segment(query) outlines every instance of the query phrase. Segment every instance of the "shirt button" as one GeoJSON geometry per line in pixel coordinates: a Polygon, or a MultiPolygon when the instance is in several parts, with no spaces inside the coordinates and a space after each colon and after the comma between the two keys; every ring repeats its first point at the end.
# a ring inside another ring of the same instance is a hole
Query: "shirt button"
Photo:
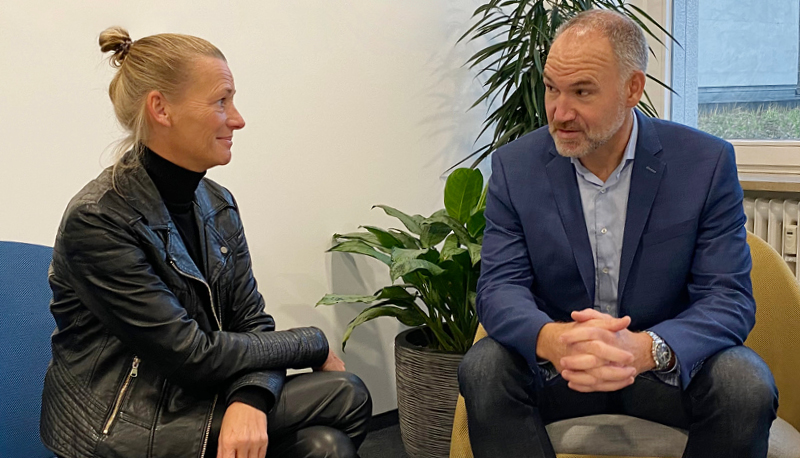
{"type": "Polygon", "coordinates": [[[601,234],[606,234],[608,232],[607,229],[608,228],[603,228],[600,230],[601,234]]]}
{"type": "Polygon", "coordinates": [[[602,194],[605,194],[607,190],[607,189],[604,188],[600,190],[601,195],[602,194]]]}
{"type": "Polygon", "coordinates": [[[224,246],[222,246],[221,248],[220,246],[220,251],[223,255],[228,253],[228,248],[224,246]]]}
{"type": "Polygon", "coordinates": [[[609,270],[608,268],[603,268],[602,271],[604,274],[608,274],[609,270]]]}

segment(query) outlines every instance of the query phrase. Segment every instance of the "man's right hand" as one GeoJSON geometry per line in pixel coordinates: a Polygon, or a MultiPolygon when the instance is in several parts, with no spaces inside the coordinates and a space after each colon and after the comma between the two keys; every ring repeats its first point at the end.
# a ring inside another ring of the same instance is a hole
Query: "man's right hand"
{"type": "Polygon", "coordinates": [[[550,323],[541,328],[537,344],[537,356],[553,363],[556,369],[569,383],[570,388],[583,392],[600,391],[615,391],[631,384],[637,372],[634,366],[634,355],[616,345],[619,331],[625,331],[630,324],[630,317],[615,318],[592,310],[592,314],[577,312],[578,314],[584,313],[581,319],[568,323],[550,323]],[[589,342],[565,343],[560,336],[580,328],[587,329],[597,337],[589,342]]]}

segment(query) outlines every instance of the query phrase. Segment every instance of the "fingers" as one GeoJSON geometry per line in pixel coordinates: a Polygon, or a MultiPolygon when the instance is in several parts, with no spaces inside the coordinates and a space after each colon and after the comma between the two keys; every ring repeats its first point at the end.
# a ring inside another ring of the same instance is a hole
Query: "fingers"
{"type": "Polygon", "coordinates": [[[571,314],[572,319],[577,322],[584,322],[593,319],[611,319],[615,318],[610,315],[602,313],[592,308],[588,308],[583,310],[577,311],[573,311],[571,314]]]}
{"type": "Polygon", "coordinates": [[[610,392],[619,390],[634,383],[634,377],[629,378],[629,379],[617,382],[604,382],[591,385],[583,385],[572,382],[568,383],[569,388],[573,389],[573,390],[586,393],[593,392],[610,392]]]}
{"type": "Polygon", "coordinates": [[[564,357],[559,361],[562,369],[576,371],[580,370],[580,371],[592,369],[607,364],[607,361],[601,359],[591,354],[578,354],[564,357]]]}
{"type": "Polygon", "coordinates": [[[619,367],[606,365],[584,371],[563,370],[561,374],[563,378],[568,381],[581,385],[595,385],[600,383],[615,382],[619,382],[627,380],[636,375],[635,369],[631,367],[619,367]]]}
{"type": "Polygon", "coordinates": [[[632,353],[602,341],[598,340],[576,342],[570,346],[571,353],[569,356],[584,354],[592,355],[612,365],[625,366],[631,366],[634,362],[634,357],[632,353]]]}
{"type": "Polygon", "coordinates": [[[630,317],[626,316],[619,318],[615,318],[610,315],[602,313],[594,309],[586,309],[579,311],[574,311],[570,314],[573,320],[578,323],[586,323],[594,320],[598,320],[590,324],[615,332],[625,329],[630,325],[630,317]]]}

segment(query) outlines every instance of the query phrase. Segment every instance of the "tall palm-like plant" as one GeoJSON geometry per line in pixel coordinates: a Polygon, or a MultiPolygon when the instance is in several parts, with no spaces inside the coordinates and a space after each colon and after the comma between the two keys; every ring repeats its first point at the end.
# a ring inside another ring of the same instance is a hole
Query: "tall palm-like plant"
{"type": "MultiPolygon", "coordinates": [[[[475,151],[456,165],[477,156],[472,165],[473,168],[495,150],[527,133],[547,124],[544,102],[545,88],[542,78],[543,69],[556,31],[565,22],[582,11],[598,8],[613,10],[631,18],[659,43],[664,44],[653,30],[657,29],[674,39],[665,29],[641,9],[625,0],[490,0],[476,9],[473,16],[476,21],[458,41],[482,39],[488,39],[489,44],[471,57],[467,63],[471,69],[478,69],[478,75],[488,75],[484,85],[484,93],[474,102],[471,109],[488,101],[491,110],[478,137],[494,126],[492,140],[475,151]],[[499,97],[499,106],[494,107],[499,97]]],[[[638,107],[649,116],[658,116],[649,96],[645,91],[645,98],[638,107]]],[[[670,91],[668,86],[653,76],[646,76],[670,91]]]]}

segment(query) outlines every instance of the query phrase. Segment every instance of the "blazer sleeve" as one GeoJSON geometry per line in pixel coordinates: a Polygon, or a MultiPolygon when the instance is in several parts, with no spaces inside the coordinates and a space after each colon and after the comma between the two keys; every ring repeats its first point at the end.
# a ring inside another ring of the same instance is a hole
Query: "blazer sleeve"
{"type": "Polygon", "coordinates": [[[322,364],[327,357],[328,344],[323,332],[315,328],[298,328],[285,331],[205,332],[189,316],[177,298],[156,272],[147,258],[131,228],[132,223],[96,203],[84,203],[71,210],[63,223],[61,236],[54,255],[54,267],[65,275],[81,301],[103,324],[108,330],[141,358],[144,364],[151,364],[178,384],[195,388],[218,390],[243,374],[268,369],[301,368],[322,364]]]}
{"type": "Polygon", "coordinates": [[[536,355],[536,346],[539,332],[543,326],[553,320],[539,308],[531,289],[534,278],[522,225],[511,200],[501,155],[495,153],[492,158],[492,173],[487,194],[486,221],[481,258],[481,275],[479,280],[476,306],[480,321],[491,337],[508,348],[512,349],[524,357],[537,376],[540,370],[536,355]]]}
{"type": "Polygon", "coordinates": [[[755,302],[753,298],[750,274],[751,262],[749,247],[746,242],[745,217],[742,204],[743,193],[739,184],[733,147],[726,142],[721,152],[698,224],[698,234],[687,287],[691,305],[676,317],[653,326],[651,330],[660,336],[672,349],[680,366],[681,385],[685,388],[705,359],[728,347],[742,344],[755,323],[755,302]]]}

